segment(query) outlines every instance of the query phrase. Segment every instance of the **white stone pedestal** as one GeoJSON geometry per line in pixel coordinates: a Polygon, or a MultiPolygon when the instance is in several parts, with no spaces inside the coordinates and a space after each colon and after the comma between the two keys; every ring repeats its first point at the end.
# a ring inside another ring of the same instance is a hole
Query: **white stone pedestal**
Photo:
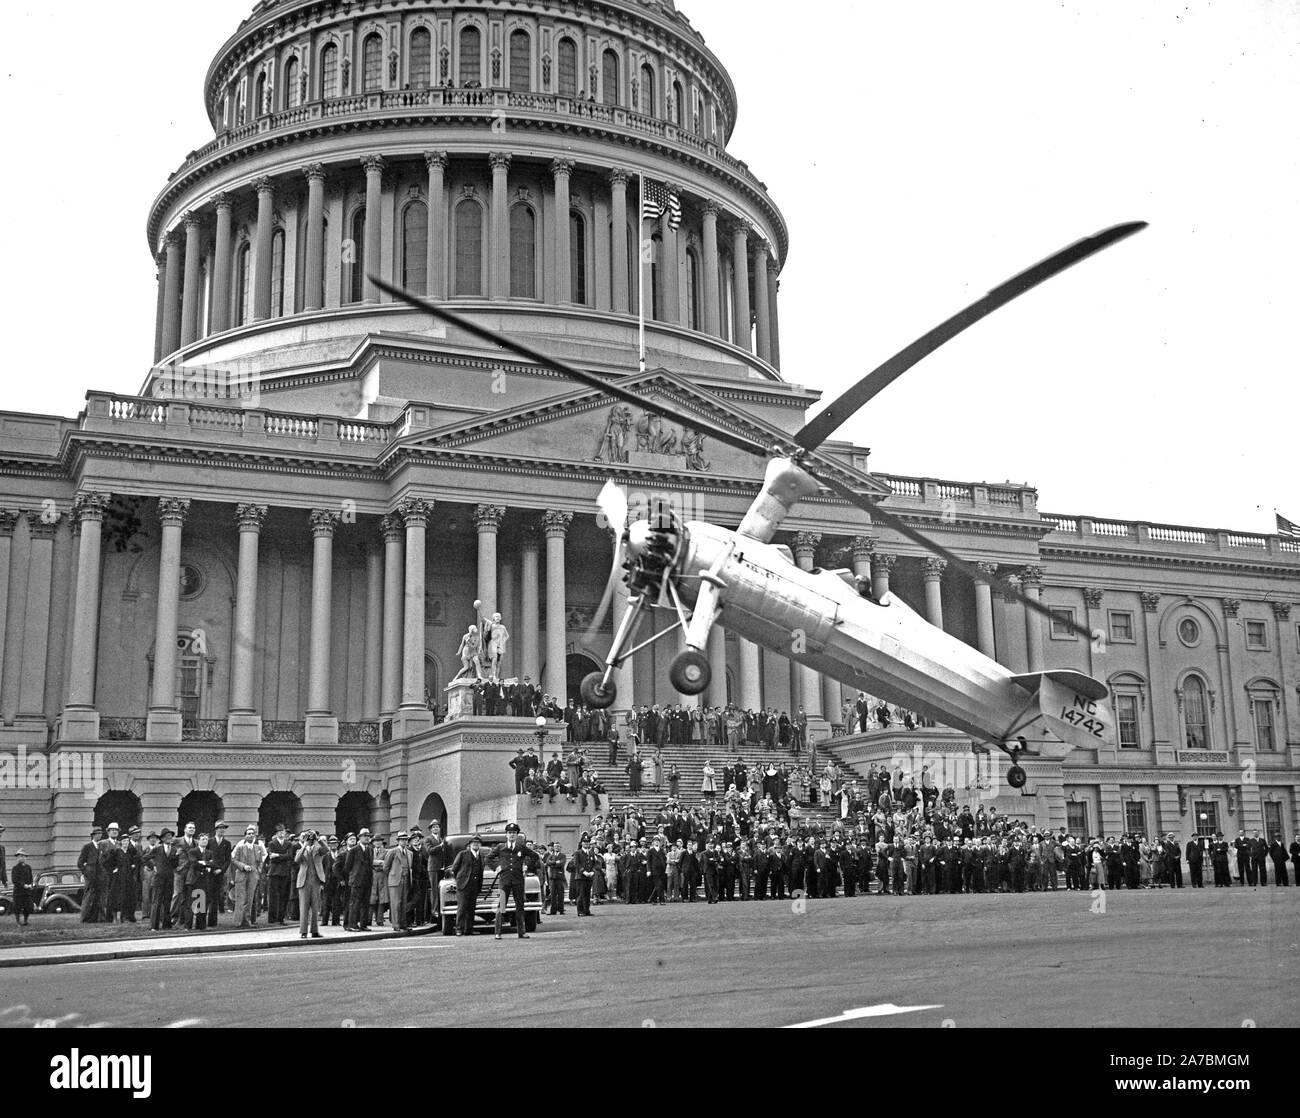
{"type": "Polygon", "coordinates": [[[231,743],[258,743],[262,741],[262,720],[260,716],[253,714],[240,714],[232,713],[228,715],[227,740],[231,743]]]}
{"type": "Polygon", "coordinates": [[[153,742],[179,744],[182,740],[182,718],[179,710],[169,709],[150,709],[147,714],[146,741],[153,742]]]}
{"type": "Polygon", "coordinates": [[[473,716],[473,685],[475,681],[468,678],[455,680],[444,689],[447,699],[447,721],[469,717],[473,716]]]}

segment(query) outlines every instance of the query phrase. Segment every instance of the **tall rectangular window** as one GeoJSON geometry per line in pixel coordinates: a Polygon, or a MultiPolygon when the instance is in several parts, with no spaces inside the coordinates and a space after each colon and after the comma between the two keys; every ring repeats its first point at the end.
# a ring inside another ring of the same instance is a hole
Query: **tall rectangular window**
{"type": "Polygon", "coordinates": [[[513,92],[529,92],[531,88],[531,38],[527,31],[515,30],[510,35],[509,69],[509,89],[513,92]]]}
{"type": "Polygon", "coordinates": [[[409,42],[409,55],[408,78],[411,87],[415,89],[428,88],[431,83],[431,34],[427,29],[417,28],[411,34],[409,42]]]}
{"type": "Polygon", "coordinates": [[[1067,831],[1076,838],[1085,839],[1089,837],[1088,826],[1088,803],[1066,802],[1067,831]]]}
{"type": "Polygon", "coordinates": [[[572,98],[576,96],[577,90],[577,50],[575,42],[571,38],[566,37],[559,39],[558,50],[558,92],[561,97],[572,98]]]}
{"type": "Polygon", "coordinates": [[[402,261],[403,287],[416,294],[425,294],[427,289],[428,209],[424,203],[416,201],[408,205],[403,212],[402,225],[403,236],[402,261]]]}
{"type": "Polygon", "coordinates": [[[1050,612],[1051,617],[1050,626],[1050,635],[1052,639],[1076,640],[1077,636],[1073,628],[1074,620],[1074,608],[1062,607],[1051,607],[1050,612]]]}
{"type": "Polygon", "coordinates": [[[510,211],[510,295],[515,298],[536,298],[536,218],[530,207],[524,204],[517,204],[510,211]]]}
{"type": "Polygon", "coordinates": [[[1275,751],[1276,745],[1274,715],[1274,706],[1272,701],[1268,699],[1253,699],[1252,704],[1256,734],[1256,745],[1259,751],[1275,751]]]}
{"type": "Polygon", "coordinates": [[[1284,838],[1284,832],[1282,820],[1282,805],[1275,801],[1265,801],[1263,805],[1264,825],[1264,837],[1270,840],[1276,836],[1279,840],[1284,838]]]}
{"type": "Polygon", "coordinates": [[[462,28],[459,39],[460,49],[460,82],[463,87],[476,87],[481,84],[481,35],[477,27],[462,28]]]}
{"type": "Polygon", "coordinates": [[[1267,629],[1265,621],[1249,620],[1245,622],[1246,642],[1246,647],[1251,650],[1266,650],[1268,646],[1267,639],[1267,629]]]}
{"type": "Polygon", "coordinates": [[[382,43],[379,34],[372,34],[366,37],[363,46],[363,92],[377,91],[381,89],[383,76],[382,43]]]}
{"type": "Polygon", "coordinates": [[[323,50],[321,56],[321,96],[326,99],[338,97],[339,93],[338,50],[335,45],[329,44],[323,50]]]}
{"type": "Polygon", "coordinates": [[[272,236],[271,299],[271,317],[281,317],[285,311],[283,302],[285,271],[285,233],[283,229],[276,229],[272,236]]]}
{"type": "Polygon", "coordinates": [[[1146,803],[1127,801],[1125,805],[1125,832],[1132,834],[1143,835],[1147,834],[1146,811],[1146,803]]]}
{"type": "Polygon", "coordinates": [[[1133,614],[1127,611],[1110,611],[1109,615],[1110,625],[1110,638],[1113,642],[1130,643],[1134,641],[1133,614]]]}
{"type": "Polygon", "coordinates": [[[1119,744],[1121,748],[1140,748],[1140,734],[1138,716],[1138,698],[1133,695],[1118,694],[1116,698],[1115,708],[1118,731],[1119,744]]]}
{"type": "Polygon", "coordinates": [[[1194,820],[1195,832],[1198,837],[1213,837],[1219,829],[1218,822],[1218,805],[1211,801],[1196,801],[1194,808],[1194,820]]]}
{"type": "Polygon", "coordinates": [[[460,202],[455,211],[455,295],[481,296],[483,251],[482,240],[482,211],[478,204],[466,198],[460,202]]]}
{"type": "Polygon", "coordinates": [[[587,300],[585,221],[579,213],[570,213],[570,261],[571,301],[576,304],[585,305],[587,300]]]}

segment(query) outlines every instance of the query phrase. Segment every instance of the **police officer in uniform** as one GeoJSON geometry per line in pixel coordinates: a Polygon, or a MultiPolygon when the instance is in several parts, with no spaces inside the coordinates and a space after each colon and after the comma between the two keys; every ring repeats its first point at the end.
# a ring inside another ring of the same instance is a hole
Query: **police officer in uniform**
{"type": "Polygon", "coordinates": [[[495,930],[496,939],[501,939],[504,912],[508,897],[513,897],[518,938],[529,938],[525,925],[525,875],[530,870],[537,872],[539,862],[538,857],[526,848],[517,823],[512,823],[506,825],[507,841],[495,848],[488,860],[488,868],[498,870],[497,883],[501,891],[496,917],[495,930]]]}

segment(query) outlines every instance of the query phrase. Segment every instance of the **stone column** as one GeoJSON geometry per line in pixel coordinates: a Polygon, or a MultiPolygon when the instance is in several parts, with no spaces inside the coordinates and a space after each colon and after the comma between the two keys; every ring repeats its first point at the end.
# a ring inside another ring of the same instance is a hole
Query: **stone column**
{"type": "Polygon", "coordinates": [[[937,628],[943,629],[943,618],[941,588],[941,580],[948,563],[945,559],[931,557],[924,560],[924,569],[926,612],[927,620],[937,628]]]}
{"type": "Polygon", "coordinates": [[[257,742],[261,740],[261,722],[254,699],[254,686],[258,577],[258,552],[261,529],[268,511],[266,506],[248,503],[236,506],[236,522],[239,532],[234,641],[232,661],[231,698],[228,719],[228,737],[231,742],[257,742]]]}
{"type": "Polygon", "coordinates": [[[852,559],[852,568],[856,578],[863,582],[871,582],[871,562],[874,551],[875,539],[869,536],[858,536],[851,539],[852,559]]]}
{"type": "Polygon", "coordinates": [[[626,170],[616,169],[610,172],[612,231],[611,240],[613,311],[620,313],[631,313],[631,293],[629,287],[627,188],[629,174],[626,170]]]}
{"type": "Polygon", "coordinates": [[[231,271],[233,259],[233,201],[229,194],[222,192],[213,199],[216,210],[216,231],[211,302],[211,332],[215,334],[231,328],[231,271]]]}
{"type": "Polygon", "coordinates": [[[762,705],[762,684],[760,650],[756,644],[743,638],[738,638],[739,690],[739,704],[741,709],[758,711],[762,705]]]}
{"type": "MultiPolygon", "coordinates": [[[[1106,647],[1105,642],[1108,638],[1108,629],[1104,617],[1100,612],[1103,603],[1104,591],[1099,588],[1083,588],[1083,595],[1085,606],[1085,616],[1084,627],[1092,634],[1102,633],[1105,640],[1099,641],[1090,639],[1088,643],[1088,673],[1094,676],[1098,674],[1099,665],[1095,662],[1097,655],[1104,652],[1106,647]]],[[[1103,679],[1106,673],[1102,671],[1103,679]]]]}
{"type": "Polygon", "coordinates": [[[573,513],[564,511],[547,511],[542,519],[546,545],[547,578],[546,583],[546,657],[544,691],[554,696],[561,707],[567,703],[566,637],[565,564],[564,544],[573,513]]]}
{"type": "Polygon", "coordinates": [[[155,260],[157,271],[157,288],[155,333],[153,361],[156,365],[160,361],[163,351],[163,331],[166,291],[166,254],[164,250],[156,255],[155,260]]]}
{"type": "Polygon", "coordinates": [[[536,685],[541,685],[539,645],[540,620],[539,579],[539,545],[535,530],[530,528],[523,532],[520,547],[521,614],[516,630],[520,651],[520,674],[527,677],[536,685]]]}
{"type": "Polygon", "coordinates": [[[74,603],[67,706],[64,712],[61,740],[98,740],[99,716],[94,707],[100,601],[100,576],[103,515],[111,500],[111,494],[99,492],[81,492],[73,502],[73,515],[79,524],[80,532],[74,603]]]}
{"type": "Polygon", "coordinates": [[[160,358],[172,353],[180,347],[181,329],[181,307],[182,257],[180,236],[174,231],[165,236],[166,264],[164,276],[164,298],[162,340],[160,358]]]}
{"type": "Polygon", "coordinates": [[[158,512],[162,527],[155,627],[153,694],[148,715],[147,740],[178,743],[181,739],[181,717],[176,705],[177,630],[179,602],[182,529],[190,507],[190,499],[165,497],[158,500],[158,512]]]}
{"type": "Polygon", "coordinates": [[[410,713],[427,718],[428,712],[424,694],[426,638],[425,610],[426,529],[434,502],[408,496],[398,507],[406,527],[405,598],[402,701],[401,708],[404,716],[410,713]]]}
{"type": "Polygon", "coordinates": [[[201,220],[197,213],[191,212],[184,216],[185,236],[185,257],[181,320],[181,347],[186,346],[194,342],[199,336],[202,295],[201,286],[201,235],[202,231],[201,220]]]}
{"type": "Polygon", "coordinates": [[[508,179],[508,172],[511,162],[510,153],[495,152],[488,155],[492,174],[489,294],[492,299],[506,299],[509,293],[508,179]]]}
{"type": "Polygon", "coordinates": [[[488,505],[477,505],[474,514],[478,545],[477,576],[477,595],[481,602],[480,615],[489,618],[498,610],[497,577],[497,540],[500,526],[505,514],[504,507],[488,505]]]}
{"type": "Polygon", "coordinates": [[[733,230],[733,253],[734,321],[733,325],[734,343],[744,350],[752,351],[750,303],[748,273],[748,241],[750,226],[744,221],[736,223],[733,230]]]}
{"type": "Polygon", "coordinates": [[[873,598],[879,601],[890,591],[890,574],[897,560],[897,556],[892,554],[873,553],[870,560],[873,598]]]}
{"type": "Polygon", "coordinates": [[[424,156],[428,172],[428,237],[427,260],[427,290],[430,300],[443,300],[446,296],[447,207],[445,196],[445,173],[448,162],[446,151],[428,151],[424,156]]]}
{"type": "Polygon", "coordinates": [[[991,581],[997,572],[997,563],[978,563],[977,567],[983,577],[975,581],[975,592],[977,635],[977,646],[980,652],[991,659],[995,658],[995,643],[992,604],[991,581]]]}
{"type": "Polygon", "coordinates": [[[574,164],[572,160],[556,159],[551,162],[550,170],[554,180],[554,219],[555,269],[557,302],[561,304],[572,303],[572,279],[570,253],[570,182],[574,164]]]}
{"type": "MultiPolygon", "coordinates": [[[[6,671],[12,672],[16,665],[12,662],[6,662],[5,651],[8,628],[8,611],[9,591],[12,563],[12,543],[18,517],[13,511],[0,508],[0,684],[6,671]]],[[[16,619],[21,623],[21,616],[16,619]]]]}
{"type": "Polygon", "coordinates": [[[274,218],[274,187],[270,177],[261,177],[254,183],[258,201],[258,214],[253,255],[253,321],[260,321],[270,318],[271,306],[274,218]]]}
{"type": "Polygon", "coordinates": [[[330,699],[331,649],[333,537],[339,517],[333,510],[313,509],[309,518],[313,539],[313,566],[312,570],[308,700],[306,715],[308,742],[337,741],[337,720],[334,716],[330,699]]]}
{"type": "Polygon", "coordinates": [[[718,241],[718,207],[712,202],[705,202],[703,209],[703,314],[702,319],[704,331],[715,337],[721,337],[718,241]]]}
{"type": "MultiPolygon", "coordinates": [[[[822,691],[819,673],[801,664],[796,666],[799,685],[800,702],[809,721],[822,717],[822,691]]],[[[817,533],[800,532],[795,537],[793,548],[797,566],[804,571],[814,570],[817,549],[822,537],[817,533]]]]}
{"type": "Polygon", "coordinates": [[[404,555],[403,548],[405,529],[400,513],[383,517],[380,527],[384,543],[383,639],[380,713],[386,716],[396,713],[401,702],[403,642],[404,555]]]}
{"type": "Polygon", "coordinates": [[[307,219],[305,249],[303,310],[314,311],[322,309],[324,305],[324,284],[323,280],[325,219],[324,215],[325,197],[325,174],[323,164],[313,162],[304,171],[308,184],[307,219]]]}
{"type": "Polygon", "coordinates": [[[364,669],[362,696],[362,717],[364,721],[376,721],[380,716],[383,654],[385,556],[381,548],[372,544],[365,549],[367,594],[364,669]]]}
{"type": "Polygon", "coordinates": [[[498,560],[498,578],[495,611],[501,613],[510,635],[500,667],[501,678],[511,678],[516,676],[513,666],[517,660],[516,649],[518,621],[518,612],[515,608],[516,603],[514,566],[511,557],[498,560]]]}
{"type": "Polygon", "coordinates": [[[771,364],[779,370],[781,365],[780,354],[778,304],[779,280],[775,271],[769,273],[770,297],[770,325],[771,347],[771,364]]]}
{"type": "MultiPolygon", "coordinates": [[[[661,222],[662,247],[661,260],[662,292],[661,320],[670,323],[682,322],[681,305],[681,260],[682,250],[680,232],[671,227],[669,216],[666,211],[661,222]]],[[[680,196],[682,190],[677,184],[667,183],[664,188],[670,193],[680,196]]]]}
{"type": "MultiPolygon", "coordinates": [[[[1024,608],[1028,669],[1031,673],[1044,670],[1043,634],[1044,618],[1029,607],[1024,608]]],[[[1044,572],[1040,566],[1027,566],[1020,571],[1022,590],[1028,597],[1036,601],[1041,601],[1041,588],[1044,572]]]]}
{"type": "Polygon", "coordinates": [[[710,630],[706,649],[711,673],[710,687],[706,694],[708,706],[725,706],[727,700],[726,677],[726,631],[719,625],[715,624],[710,630]]]}
{"type": "Polygon", "coordinates": [[[371,155],[361,160],[366,176],[366,207],[364,252],[361,258],[364,270],[363,283],[363,297],[365,302],[379,302],[380,291],[368,278],[371,273],[379,275],[381,267],[381,238],[383,226],[382,209],[382,179],[385,163],[383,156],[371,155]]]}
{"type": "Polygon", "coordinates": [[[768,261],[768,250],[766,244],[759,242],[754,245],[753,254],[755,281],[755,306],[757,322],[756,335],[757,351],[759,358],[771,364],[771,342],[768,261]]]}

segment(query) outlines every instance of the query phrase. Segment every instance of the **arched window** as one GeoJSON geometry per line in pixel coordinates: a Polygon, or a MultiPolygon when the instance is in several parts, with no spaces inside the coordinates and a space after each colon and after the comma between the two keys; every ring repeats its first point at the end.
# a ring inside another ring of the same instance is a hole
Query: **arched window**
{"type": "Polygon", "coordinates": [[[320,79],[320,92],[323,99],[336,98],[339,94],[338,47],[332,43],[325,46],[321,54],[320,79]]]}
{"type": "Polygon", "coordinates": [[[473,26],[467,26],[461,29],[459,40],[459,71],[460,83],[462,87],[481,84],[481,35],[479,29],[473,26]]]}
{"type": "Polygon", "coordinates": [[[686,254],[687,280],[686,288],[687,292],[687,323],[691,329],[700,330],[700,302],[699,279],[700,271],[698,257],[693,247],[688,247],[686,254]]]}
{"type": "Polygon", "coordinates": [[[576,304],[583,305],[587,304],[586,241],[586,225],[582,214],[576,211],[570,211],[570,265],[571,301],[576,304]]]}
{"type": "Polygon", "coordinates": [[[571,98],[577,95],[577,51],[576,44],[572,38],[564,37],[558,41],[558,96],[571,98]]]}
{"type": "Polygon", "coordinates": [[[363,296],[363,279],[365,271],[366,209],[362,207],[355,212],[352,221],[350,235],[350,244],[345,242],[343,248],[343,262],[345,293],[345,301],[351,303],[361,302],[363,296]]]}
{"type": "Polygon", "coordinates": [[[363,45],[363,83],[362,88],[363,92],[376,91],[382,89],[383,73],[382,44],[380,34],[372,33],[365,38],[363,45]]]}
{"type": "Polygon", "coordinates": [[[299,75],[299,62],[296,54],[287,61],[284,71],[284,85],[285,89],[284,102],[285,109],[297,107],[300,102],[299,75]]]}
{"type": "Polygon", "coordinates": [[[685,118],[684,102],[685,96],[684,90],[682,85],[679,81],[675,81],[673,87],[674,104],[673,117],[675,125],[680,128],[684,126],[683,122],[685,118]]]}
{"type": "Polygon", "coordinates": [[[648,116],[655,116],[655,71],[649,63],[643,63],[640,72],[641,76],[638,111],[642,114],[648,116]]]}
{"type": "Polygon", "coordinates": [[[401,270],[403,287],[416,294],[425,294],[427,290],[427,260],[429,225],[428,207],[421,201],[414,201],[403,210],[402,225],[402,259],[401,270]]]}
{"type": "Polygon", "coordinates": [[[273,231],[272,244],[271,317],[281,317],[284,312],[284,292],[286,235],[284,230],[278,228],[273,231]]]}
{"type": "Polygon", "coordinates": [[[255,85],[255,94],[254,119],[266,114],[268,108],[266,101],[266,74],[264,72],[258,75],[255,85]]]}
{"type": "Polygon", "coordinates": [[[523,30],[514,30],[510,36],[509,67],[509,89],[513,92],[529,92],[531,88],[531,38],[528,32],[523,30]]]}
{"type": "Polygon", "coordinates": [[[251,245],[245,241],[238,250],[236,261],[236,310],[235,321],[237,325],[243,325],[250,321],[251,315],[251,245]]]}
{"type": "Polygon", "coordinates": [[[426,28],[417,28],[411,34],[409,44],[408,80],[412,88],[417,89],[429,88],[431,81],[431,34],[426,28]]]}
{"type": "Polygon", "coordinates": [[[536,298],[536,217],[531,208],[520,202],[512,208],[510,214],[510,297],[523,298],[536,298]]]}
{"type": "Polygon", "coordinates": [[[1209,748],[1208,716],[1205,685],[1199,677],[1194,675],[1186,677],[1182,689],[1182,708],[1185,736],[1185,747],[1189,750],[1204,750],[1209,748]]]}
{"type": "Polygon", "coordinates": [[[658,232],[652,235],[652,261],[650,271],[650,280],[649,301],[650,317],[655,320],[659,320],[661,316],[661,264],[663,256],[663,246],[662,237],[658,232]]]}
{"type": "Polygon", "coordinates": [[[614,106],[619,105],[619,55],[612,49],[606,49],[603,54],[602,67],[602,82],[603,104],[614,106]]]}
{"type": "Polygon", "coordinates": [[[454,294],[461,295],[482,296],[483,287],[482,267],[483,263],[483,217],[481,207],[472,199],[464,199],[456,207],[454,229],[456,241],[455,256],[455,279],[454,294]]]}

